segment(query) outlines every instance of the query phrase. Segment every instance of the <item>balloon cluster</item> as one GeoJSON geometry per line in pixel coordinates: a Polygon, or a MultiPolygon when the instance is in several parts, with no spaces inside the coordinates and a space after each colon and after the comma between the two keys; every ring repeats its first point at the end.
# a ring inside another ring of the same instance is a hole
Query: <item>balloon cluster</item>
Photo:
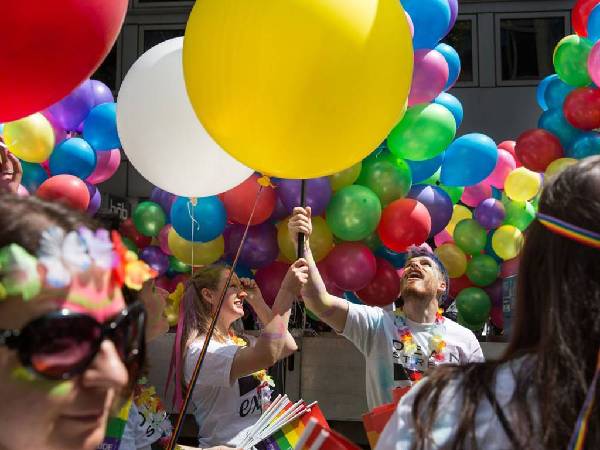
{"type": "Polygon", "coordinates": [[[21,160],[23,175],[21,192],[25,195],[34,193],[41,198],[52,201],[61,201],[74,208],[93,214],[97,212],[101,204],[101,196],[95,185],[111,178],[118,168],[121,160],[120,143],[116,127],[116,106],[111,90],[103,83],[97,80],[86,80],[65,97],[42,111],[5,124],[2,133],[3,138],[10,151],[21,160]]]}

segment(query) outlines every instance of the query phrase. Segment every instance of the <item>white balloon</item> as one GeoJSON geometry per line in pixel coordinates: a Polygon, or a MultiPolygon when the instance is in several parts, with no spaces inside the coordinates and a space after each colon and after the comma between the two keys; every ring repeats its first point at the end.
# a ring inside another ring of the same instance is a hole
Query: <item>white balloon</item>
{"type": "Polygon", "coordinates": [[[117,99],[117,126],[123,149],[134,167],[151,183],[168,192],[185,197],[201,197],[215,195],[226,191],[240,184],[252,174],[253,170],[245,166],[221,149],[199,122],[189,101],[185,87],[182,64],[183,37],[178,37],[164,42],[150,49],[139,58],[130,69],[122,83],[117,99]]]}

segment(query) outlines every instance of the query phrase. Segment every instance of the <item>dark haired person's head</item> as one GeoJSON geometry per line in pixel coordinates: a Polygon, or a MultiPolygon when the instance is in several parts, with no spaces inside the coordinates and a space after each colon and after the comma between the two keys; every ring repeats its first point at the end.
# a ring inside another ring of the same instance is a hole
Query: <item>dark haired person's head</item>
{"type": "Polygon", "coordinates": [[[3,194],[0,198],[0,396],[7,407],[0,408],[0,448],[73,449],[94,449],[103,439],[107,417],[119,391],[126,385],[128,378],[127,368],[138,363],[136,355],[144,349],[124,336],[134,337],[134,331],[143,326],[143,315],[138,309],[126,310],[120,287],[124,279],[141,281],[144,277],[142,266],[127,258],[119,238],[99,229],[89,218],[60,205],[34,198],[3,194]],[[139,275],[124,269],[126,260],[139,275]]]}
{"type": "MultiPolygon", "coordinates": [[[[522,365],[516,376],[516,388],[510,404],[511,415],[517,419],[511,422],[524,448],[567,448],[595,371],[600,342],[600,155],[578,162],[547,182],[540,199],[538,219],[527,230],[519,271],[515,320],[508,349],[501,361],[463,367],[449,367],[436,370],[418,394],[413,415],[419,438],[417,448],[426,448],[425,443],[431,428],[439,395],[449,380],[459,378],[464,392],[464,403],[453,448],[463,448],[466,442],[473,448],[475,415],[478,402],[485,398],[485,386],[491,386],[497,366],[527,355],[532,363],[522,365]],[[532,436],[533,425],[536,421],[540,425],[541,435],[532,436]],[[529,393],[535,394],[536,403],[528,402],[529,393]]],[[[589,420],[586,448],[600,448],[600,409],[597,404],[589,420]]]]}

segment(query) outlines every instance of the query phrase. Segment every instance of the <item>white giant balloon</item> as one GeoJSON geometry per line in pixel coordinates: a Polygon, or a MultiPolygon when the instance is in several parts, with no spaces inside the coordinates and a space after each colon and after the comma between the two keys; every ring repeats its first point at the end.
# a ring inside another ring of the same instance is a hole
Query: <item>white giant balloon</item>
{"type": "Polygon", "coordinates": [[[166,41],[150,49],[139,58],[130,69],[122,83],[117,99],[117,123],[119,136],[125,153],[136,169],[151,183],[168,192],[185,197],[199,197],[215,195],[226,191],[240,184],[252,174],[253,170],[243,165],[221,149],[205,130],[197,118],[187,97],[182,68],[182,57],[183,37],[166,41]]]}

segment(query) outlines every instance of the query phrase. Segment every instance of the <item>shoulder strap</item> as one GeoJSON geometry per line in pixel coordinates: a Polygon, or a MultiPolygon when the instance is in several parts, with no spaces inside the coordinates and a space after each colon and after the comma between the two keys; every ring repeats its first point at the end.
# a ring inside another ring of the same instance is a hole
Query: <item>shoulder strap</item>
{"type": "Polygon", "coordinates": [[[522,447],[514,432],[501,407],[500,407],[494,394],[490,388],[486,383],[484,387],[487,397],[502,426],[504,431],[512,445],[515,450],[522,450],[522,447]]]}

